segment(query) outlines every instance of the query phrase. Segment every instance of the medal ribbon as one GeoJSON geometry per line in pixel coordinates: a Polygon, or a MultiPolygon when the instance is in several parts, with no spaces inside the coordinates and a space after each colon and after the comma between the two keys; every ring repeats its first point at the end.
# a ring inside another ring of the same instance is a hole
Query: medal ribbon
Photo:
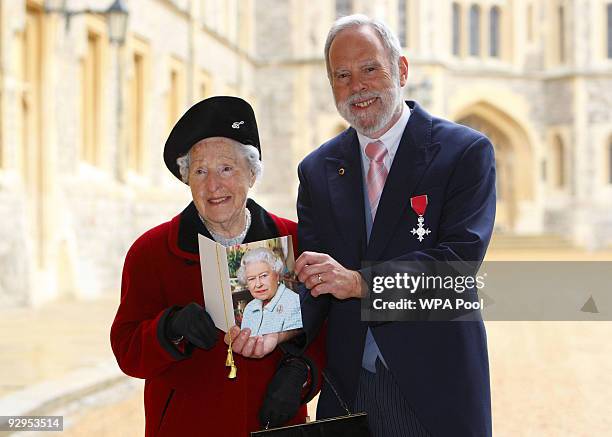
{"type": "Polygon", "coordinates": [[[418,195],[420,196],[415,196],[410,199],[410,203],[412,208],[418,216],[423,216],[425,213],[428,202],[428,198],[427,195],[418,195]]]}

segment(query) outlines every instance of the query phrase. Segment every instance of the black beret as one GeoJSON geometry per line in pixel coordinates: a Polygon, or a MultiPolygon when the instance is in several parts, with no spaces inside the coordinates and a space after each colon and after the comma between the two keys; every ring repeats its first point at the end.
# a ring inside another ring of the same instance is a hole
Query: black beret
{"type": "Polygon", "coordinates": [[[214,137],[223,137],[232,139],[244,144],[253,145],[259,151],[261,160],[261,152],[258,131],[254,112],[251,106],[241,98],[229,96],[215,96],[201,101],[192,106],[178,121],[173,128],[165,144],[163,157],[167,167],[178,179],[182,181],[176,159],[187,153],[193,145],[204,139],[214,137]]]}

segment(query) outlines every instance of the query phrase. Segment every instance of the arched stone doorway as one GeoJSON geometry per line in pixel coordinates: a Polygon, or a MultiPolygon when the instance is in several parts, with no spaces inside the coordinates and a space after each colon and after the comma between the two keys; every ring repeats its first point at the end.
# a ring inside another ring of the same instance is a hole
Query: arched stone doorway
{"type": "Polygon", "coordinates": [[[496,161],[496,180],[497,208],[495,225],[496,231],[513,232],[520,217],[520,205],[525,204],[533,200],[534,192],[534,161],[533,150],[524,129],[506,113],[486,102],[480,102],[461,110],[455,118],[458,123],[471,127],[485,134],[494,145],[496,161]]]}

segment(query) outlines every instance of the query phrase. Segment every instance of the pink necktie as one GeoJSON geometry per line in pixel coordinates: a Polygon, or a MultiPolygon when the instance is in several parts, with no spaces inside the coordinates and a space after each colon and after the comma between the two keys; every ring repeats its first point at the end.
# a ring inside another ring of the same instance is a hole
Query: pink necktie
{"type": "Polygon", "coordinates": [[[384,164],[384,159],[387,153],[387,150],[381,141],[376,141],[366,145],[365,152],[370,161],[367,178],[368,197],[373,220],[375,218],[376,212],[381,194],[388,174],[388,172],[384,164]]]}

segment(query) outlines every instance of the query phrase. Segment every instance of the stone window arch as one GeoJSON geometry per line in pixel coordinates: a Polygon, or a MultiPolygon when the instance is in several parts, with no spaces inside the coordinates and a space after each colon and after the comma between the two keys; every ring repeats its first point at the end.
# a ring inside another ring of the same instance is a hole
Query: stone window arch
{"type": "Polygon", "coordinates": [[[551,178],[553,186],[558,189],[562,189],[566,186],[565,155],[565,146],[563,140],[560,135],[554,135],[552,146],[550,163],[551,161],[551,178]]]}
{"type": "Polygon", "coordinates": [[[461,7],[456,1],[452,5],[452,54],[458,57],[461,53],[461,7]]]}
{"type": "Polygon", "coordinates": [[[167,115],[168,133],[180,117],[184,109],[186,93],[185,67],[182,61],[173,57],[169,61],[169,70],[168,79],[169,79],[166,104],[167,108],[167,115]]]}
{"type": "Polygon", "coordinates": [[[606,153],[607,151],[606,158],[606,170],[607,172],[606,177],[606,181],[607,183],[612,185],[612,135],[609,136],[606,146],[606,153]]]}
{"type": "Polygon", "coordinates": [[[79,149],[79,159],[92,165],[98,165],[100,158],[101,138],[102,128],[101,124],[102,90],[103,71],[102,68],[102,44],[103,38],[101,34],[92,29],[87,29],[87,35],[86,52],[81,62],[82,88],[81,104],[82,106],[81,116],[82,132],[82,139],[79,149]]]}
{"type": "Polygon", "coordinates": [[[471,5],[469,13],[469,52],[470,56],[480,56],[480,20],[481,10],[479,5],[471,5]]]}
{"type": "Polygon", "coordinates": [[[607,27],[607,57],[608,59],[612,59],[612,2],[611,2],[606,5],[607,27]]]}
{"type": "Polygon", "coordinates": [[[407,12],[407,0],[398,0],[398,7],[397,11],[398,17],[398,37],[401,47],[408,47],[408,42],[407,21],[408,17],[407,12]]]}
{"type": "Polygon", "coordinates": [[[527,29],[527,41],[529,42],[533,42],[534,40],[534,7],[533,3],[529,3],[527,7],[527,21],[526,25],[527,29]]]}
{"type": "Polygon", "coordinates": [[[126,92],[127,98],[126,111],[128,122],[126,135],[128,140],[122,159],[126,160],[122,164],[122,173],[130,171],[136,174],[145,175],[145,164],[147,160],[147,131],[145,127],[147,119],[148,93],[151,54],[149,43],[139,38],[134,38],[130,41],[131,52],[129,56],[128,75],[126,82],[126,92]]]}
{"type": "Polygon", "coordinates": [[[500,24],[501,12],[499,6],[493,6],[490,11],[489,16],[489,22],[490,26],[489,31],[489,56],[498,58],[500,55],[500,24]]]}
{"type": "Polygon", "coordinates": [[[566,59],[565,54],[565,40],[566,36],[565,27],[565,8],[562,4],[558,6],[557,12],[558,30],[558,59],[560,63],[564,63],[566,59]]]}

